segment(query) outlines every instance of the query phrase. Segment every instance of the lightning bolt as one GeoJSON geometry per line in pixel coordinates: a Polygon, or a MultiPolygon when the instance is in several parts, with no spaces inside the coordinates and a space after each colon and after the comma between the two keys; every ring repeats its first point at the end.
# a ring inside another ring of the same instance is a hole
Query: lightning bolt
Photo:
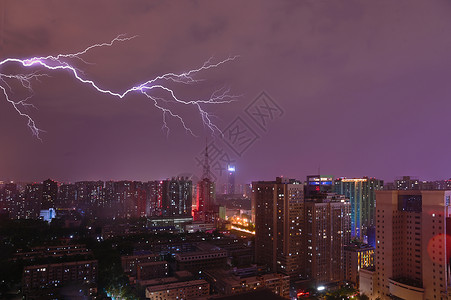
{"type": "MultiPolygon", "coordinates": [[[[178,120],[185,130],[194,136],[196,135],[185,122],[182,116],[161,103],[174,103],[180,106],[191,106],[195,107],[204,126],[213,133],[217,132],[222,133],[212,120],[212,116],[203,106],[210,104],[221,104],[233,102],[240,95],[232,95],[229,88],[221,88],[213,92],[209,98],[190,100],[185,99],[174,89],[163,83],[168,82],[191,85],[203,81],[195,78],[198,73],[219,67],[236,59],[239,56],[231,56],[223,60],[216,62],[211,58],[198,67],[182,73],[167,73],[138,84],[120,92],[114,91],[100,86],[72,64],[71,60],[77,59],[86,64],[88,63],[81,57],[94,48],[109,47],[118,42],[126,42],[137,36],[128,37],[124,35],[120,35],[109,42],[91,45],[83,50],[75,53],[52,55],[25,59],[9,58],[0,61],[0,66],[10,64],[17,64],[23,67],[39,67],[45,70],[65,70],[70,73],[80,82],[94,88],[97,92],[110,95],[121,99],[132,93],[140,93],[152,101],[153,105],[162,112],[163,129],[169,135],[169,128],[167,122],[168,116],[178,120]],[[161,97],[154,94],[155,90],[162,92],[165,96],[161,97]]],[[[24,74],[6,74],[0,72],[0,89],[4,94],[6,101],[10,103],[18,114],[26,119],[33,136],[41,140],[40,135],[43,131],[38,127],[30,114],[25,111],[30,107],[35,108],[29,101],[33,94],[32,81],[39,79],[47,74],[39,72],[24,74]],[[29,96],[14,100],[12,82],[17,83],[27,91],[29,96]]]]}

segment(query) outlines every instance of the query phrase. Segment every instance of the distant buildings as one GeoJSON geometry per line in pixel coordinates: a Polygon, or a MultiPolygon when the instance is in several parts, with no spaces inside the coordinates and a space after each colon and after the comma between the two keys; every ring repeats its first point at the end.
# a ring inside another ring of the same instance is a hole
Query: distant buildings
{"type": "Polygon", "coordinates": [[[162,216],[192,216],[192,181],[187,178],[174,178],[163,181],[162,194],[162,216]]]}
{"type": "Polygon", "coordinates": [[[58,183],[50,179],[48,179],[43,182],[42,198],[41,209],[43,210],[47,210],[50,208],[55,208],[55,204],[57,200],[58,190],[58,183]]]}
{"type": "Polygon", "coordinates": [[[451,219],[450,201],[451,191],[395,190],[391,191],[379,191],[375,194],[377,199],[376,216],[376,240],[375,271],[363,270],[360,279],[360,291],[368,295],[372,299],[379,297],[383,299],[449,299],[451,295],[450,283],[451,279],[449,254],[451,219]]]}
{"type": "Polygon", "coordinates": [[[396,179],[394,182],[387,183],[384,187],[385,190],[451,190],[451,179],[446,180],[426,181],[422,181],[418,179],[413,178],[410,176],[404,176],[401,178],[396,179]]]}
{"type": "Polygon", "coordinates": [[[227,168],[227,182],[225,194],[230,194],[228,195],[234,194],[236,193],[235,188],[235,178],[236,166],[234,165],[228,165],[227,168]]]}

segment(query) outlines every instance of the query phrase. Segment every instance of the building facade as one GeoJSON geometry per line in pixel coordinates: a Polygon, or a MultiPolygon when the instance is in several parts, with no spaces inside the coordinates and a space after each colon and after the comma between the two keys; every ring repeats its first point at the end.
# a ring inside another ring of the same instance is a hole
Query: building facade
{"type": "Polygon", "coordinates": [[[311,200],[306,198],[305,204],[303,236],[304,254],[304,263],[303,278],[313,280],[318,285],[325,283],[338,282],[344,280],[344,246],[350,244],[350,204],[348,199],[341,195],[340,196],[329,194],[327,198],[311,200]]]}
{"type": "Polygon", "coordinates": [[[374,240],[368,238],[371,236],[370,231],[374,229],[376,196],[375,191],[383,189],[383,181],[375,178],[364,177],[362,178],[355,178],[351,179],[345,178],[340,178],[335,180],[335,193],[344,195],[350,200],[351,208],[351,237],[361,240],[374,246],[374,240]]]}
{"type": "Polygon", "coordinates": [[[252,186],[253,190],[253,200],[255,207],[255,258],[257,263],[267,265],[270,270],[290,276],[293,280],[299,277],[303,269],[302,242],[302,233],[304,195],[303,186],[300,182],[293,179],[277,178],[276,181],[265,181],[253,182],[252,186]]]}

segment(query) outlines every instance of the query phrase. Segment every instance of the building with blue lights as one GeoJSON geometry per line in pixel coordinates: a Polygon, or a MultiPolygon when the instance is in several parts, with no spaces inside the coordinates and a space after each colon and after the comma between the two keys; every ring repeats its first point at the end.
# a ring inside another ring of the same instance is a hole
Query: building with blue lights
{"type": "Polygon", "coordinates": [[[383,190],[383,180],[376,179],[374,178],[364,177],[362,178],[354,178],[350,179],[346,178],[339,178],[334,181],[335,193],[344,195],[350,199],[351,207],[351,237],[356,238],[365,242],[375,247],[374,235],[370,234],[373,240],[369,240],[368,236],[375,226],[376,190],[383,190]]]}

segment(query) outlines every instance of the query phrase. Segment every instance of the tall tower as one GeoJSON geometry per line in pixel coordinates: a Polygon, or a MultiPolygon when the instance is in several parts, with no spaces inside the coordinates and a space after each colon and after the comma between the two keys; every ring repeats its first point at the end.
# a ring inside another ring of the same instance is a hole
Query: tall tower
{"type": "Polygon", "coordinates": [[[202,179],[197,183],[195,206],[193,213],[194,220],[204,221],[205,222],[214,221],[214,214],[215,192],[215,183],[211,180],[211,176],[209,163],[208,150],[208,143],[206,143],[204,162],[203,169],[202,179]]]}

